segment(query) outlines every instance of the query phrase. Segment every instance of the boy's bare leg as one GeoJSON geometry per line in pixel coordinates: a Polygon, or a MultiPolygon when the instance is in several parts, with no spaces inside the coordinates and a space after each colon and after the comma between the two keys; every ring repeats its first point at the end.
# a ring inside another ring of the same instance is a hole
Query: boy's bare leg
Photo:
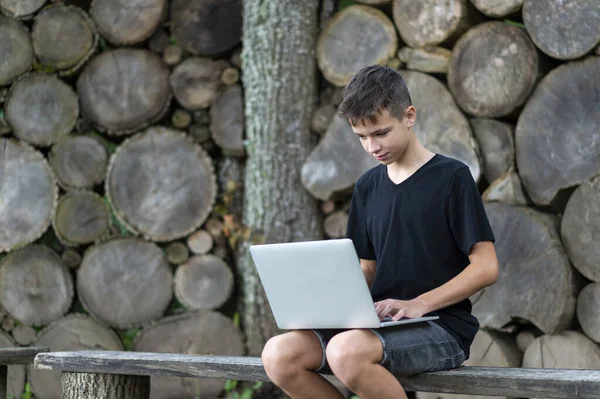
{"type": "Polygon", "coordinates": [[[326,352],[328,364],[339,380],[362,399],[407,399],[407,395],[399,382],[389,371],[379,364],[383,358],[383,347],[381,342],[375,334],[368,330],[352,330],[336,335],[329,341],[326,352]]]}
{"type": "Polygon", "coordinates": [[[322,363],[322,351],[320,341],[312,331],[294,331],[271,338],[266,344],[261,355],[265,370],[270,380],[292,398],[297,399],[307,398],[314,399],[343,399],[343,394],[319,374],[310,370],[316,370],[322,363]]]}

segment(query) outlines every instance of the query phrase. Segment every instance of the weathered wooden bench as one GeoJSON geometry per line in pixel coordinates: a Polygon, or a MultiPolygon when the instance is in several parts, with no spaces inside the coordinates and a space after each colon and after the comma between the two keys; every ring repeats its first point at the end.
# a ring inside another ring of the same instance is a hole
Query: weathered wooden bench
{"type": "Polygon", "coordinates": [[[43,352],[48,352],[50,348],[36,347],[16,347],[12,348],[0,348],[0,399],[7,399],[8,379],[7,380],[8,371],[8,366],[15,365],[23,365],[32,363],[36,355],[43,352]]]}
{"type": "MultiPolygon", "coordinates": [[[[42,352],[35,357],[34,368],[42,370],[61,370],[62,399],[148,399],[150,390],[150,376],[169,376],[207,378],[223,378],[244,381],[268,381],[260,359],[255,357],[201,356],[177,354],[109,351],[42,352]]],[[[407,390],[429,392],[518,397],[553,398],[600,398],[600,370],[541,369],[477,367],[462,367],[454,370],[426,373],[411,377],[400,377],[399,380],[407,390]]],[[[324,376],[338,386],[343,386],[334,376],[324,376]]]]}

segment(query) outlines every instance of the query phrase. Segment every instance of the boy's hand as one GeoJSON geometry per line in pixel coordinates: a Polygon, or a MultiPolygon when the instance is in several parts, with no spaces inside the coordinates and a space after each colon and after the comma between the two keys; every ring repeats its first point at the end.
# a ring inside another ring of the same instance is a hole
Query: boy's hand
{"type": "Polygon", "coordinates": [[[397,321],[404,317],[407,318],[415,318],[423,316],[427,311],[426,304],[417,298],[409,301],[390,299],[388,299],[381,301],[375,303],[375,307],[381,321],[385,316],[391,316],[393,321],[397,321]]]}

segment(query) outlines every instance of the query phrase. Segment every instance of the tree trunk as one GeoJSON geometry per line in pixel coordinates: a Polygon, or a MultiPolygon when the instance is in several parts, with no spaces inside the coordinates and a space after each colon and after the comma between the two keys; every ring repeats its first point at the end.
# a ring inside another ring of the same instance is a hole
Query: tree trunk
{"type": "MultiPolygon", "coordinates": [[[[278,242],[322,239],[317,201],[306,192],[301,184],[299,171],[311,148],[310,124],[316,98],[316,82],[314,52],[318,18],[318,0],[266,2],[255,0],[245,0],[245,18],[243,41],[246,131],[249,144],[246,171],[244,205],[244,224],[252,230],[250,241],[267,242],[278,242]],[[282,26],[287,27],[285,36],[279,33],[282,26]]],[[[250,354],[256,355],[261,352],[265,342],[278,331],[248,250],[250,242],[246,242],[239,248],[238,265],[241,281],[241,309],[242,321],[250,354]]]]}
{"type": "Polygon", "coordinates": [[[578,58],[592,51],[600,41],[600,2],[593,0],[582,1],[578,0],[524,0],[522,14],[525,26],[534,43],[545,53],[554,58],[565,60],[578,58]]]}
{"type": "Polygon", "coordinates": [[[87,399],[91,397],[98,399],[148,399],[150,396],[150,376],[144,376],[99,374],[63,372],[61,375],[61,382],[63,391],[62,395],[62,399],[87,399]]]}
{"type": "MultiPolygon", "coordinates": [[[[51,351],[103,350],[109,350],[120,351],[124,350],[122,343],[118,335],[103,324],[82,314],[73,313],[49,325],[40,331],[34,343],[35,346],[49,347],[51,351]]],[[[61,397],[60,376],[60,371],[37,370],[32,365],[28,365],[28,376],[32,392],[36,399],[57,399],[61,397]]]]}

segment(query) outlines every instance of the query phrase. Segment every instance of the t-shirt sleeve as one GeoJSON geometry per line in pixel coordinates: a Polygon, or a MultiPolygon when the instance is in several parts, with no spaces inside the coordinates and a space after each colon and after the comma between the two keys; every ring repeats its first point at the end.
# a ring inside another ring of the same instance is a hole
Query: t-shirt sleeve
{"type": "Polygon", "coordinates": [[[355,186],[352,197],[351,202],[346,233],[346,237],[352,240],[359,258],[369,260],[374,260],[376,259],[372,243],[368,234],[365,215],[366,211],[362,205],[360,196],[357,185],[355,186]]]}
{"type": "Polygon", "coordinates": [[[490,241],[494,242],[495,238],[486,213],[481,196],[468,167],[458,169],[453,177],[449,187],[448,196],[448,217],[450,228],[457,243],[464,254],[468,256],[473,245],[479,242],[486,241],[490,241]]]}

